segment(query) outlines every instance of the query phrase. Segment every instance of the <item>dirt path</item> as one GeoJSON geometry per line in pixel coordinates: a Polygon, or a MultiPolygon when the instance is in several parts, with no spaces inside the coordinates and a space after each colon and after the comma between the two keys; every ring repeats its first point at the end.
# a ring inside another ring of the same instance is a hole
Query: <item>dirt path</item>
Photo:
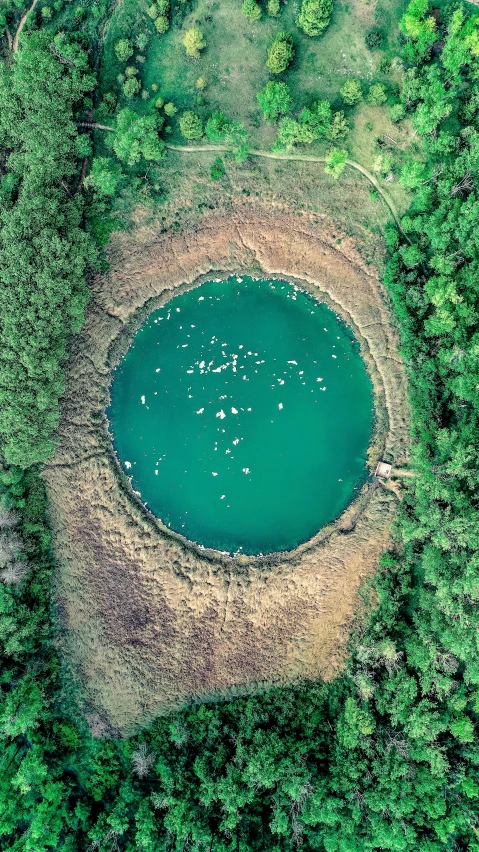
{"type": "Polygon", "coordinates": [[[18,49],[18,45],[19,37],[23,29],[29,14],[34,10],[39,0],[33,0],[33,2],[29,9],[25,12],[20,21],[14,38],[13,43],[12,50],[15,55],[18,49]]]}
{"type": "MultiPolygon", "coordinates": [[[[397,209],[392,199],[375,178],[367,169],[355,161],[347,159],[346,164],[364,175],[379,193],[389,209],[399,229],[405,238],[410,242],[402,227],[397,209]]],[[[277,160],[319,163],[327,162],[325,157],[311,156],[299,154],[278,154],[257,149],[249,150],[249,156],[277,160]]],[[[182,146],[167,144],[166,149],[180,153],[227,152],[231,150],[227,145],[208,145],[182,146]]],[[[113,127],[92,122],[78,122],[77,127],[115,131],[113,127]]]]}
{"type": "MultiPolygon", "coordinates": [[[[366,177],[379,193],[388,207],[398,227],[403,235],[406,236],[403,231],[397,209],[393,201],[389,195],[381,186],[374,176],[364,167],[355,161],[347,159],[345,164],[358,171],[366,177]]],[[[249,151],[249,156],[277,160],[281,160],[302,162],[323,163],[326,161],[326,157],[311,156],[299,154],[278,154],[261,150],[254,149],[249,151]]],[[[215,145],[182,146],[170,145],[166,145],[167,149],[179,152],[203,152],[226,151],[230,150],[227,146],[215,145]]]]}

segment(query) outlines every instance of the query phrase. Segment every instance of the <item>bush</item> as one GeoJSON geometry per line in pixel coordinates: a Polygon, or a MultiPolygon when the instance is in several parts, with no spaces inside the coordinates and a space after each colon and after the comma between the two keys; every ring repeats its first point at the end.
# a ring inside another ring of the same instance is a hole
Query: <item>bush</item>
{"type": "Polygon", "coordinates": [[[172,117],[178,112],[178,108],[171,102],[167,102],[164,106],[164,111],[167,116],[172,117]]]}
{"type": "Polygon", "coordinates": [[[200,139],[203,135],[203,127],[201,118],[193,112],[188,110],[183,113],[179,120],[180,130],[183,136],[188,140],[193,140],[200,139]]]}
{"type": "Polygon", "coordinates": [[[384,36],[380,29],[371,29],[366,35],[365,40],[367,48],[372,51],[381,49],[383,45],[384,41],[384,36]]]}
{"type": "Polygon", "coordinates": [[[200,58],[200,51],[206,47],[202,31],[196,25],[185,32],[182,42],[185,48],[187,55],[194,58],[200,58]]]}
{"type": "Polygon", "coordinates": [[[330,23],[332,12],[332,0],[303,0],[300,13],[298,19],[298,24],[306,34],[313,37],[321,35],[330,23]]]}
{"type": "Polygon", "coordinates": [[[259,105],[263,112],[264,118],[268,121],[275,121],[280,115],[284,115],[289,112],[292,102],[292,98],[288,86],[283,82],[279,82],[269,81],[266,85],[262,92],[258,93],[257,98],[259,105]]]}
{"type": "Polygon", "coordinates": [[[133,55],[134,51],[130,41],[127,39],[120,39],[115,45],[114,50],[117,57],[120,62],[125,62],[133,55]]]}
{"type": "Polygon", "coordinates": [[[271,17],[275,17],[279,16],[280,12],[280,0],[268,0],[267,9],[268,13],[271,17]]]}
{"type": "Polygon", "coordinates": [[[169,19],[164,15],[159,15],[154,22],[155,27],[159,35],[166,33],[170,26],[169,19]]]}
{"type": "Polygon", "coordinates": [[[214,111],[207,121],[205,131],[207,138],[212,142],[219,142],[224,140],[229,133],[231,128],[231,123],[226,114],[222,111],[214,111]]]}
{"type": "Polygon", "coordinates": [[[141,86],[140,81],[135,77],[129,77],[123,84],[122,90],[126,98],[130,99],[134,97],[140,90],[141,86]]]}
{"type": "Polygon", "coordinates": [[[275,74],[282,73],[288,66],[292,60],[295,52],[292,36],[284,32],[279,32],[268,51],[268,56],[266,64],[270,71],[275,74]]]}
{"type": "Polygon", "coordinates": [[[344,149],[333,148],[326,157],[324,171],[335,179],[338,179],[344,170],[346,163],[348,152],[344,149]]]}
{"type": "Polygon", "coordinates": [[[370,88],[367,97],[367,102],[371,105],[375,106],[379,106],[383,104],[387,101],[387,97],[385,89],[383,85],[379,83],[374,83],[370,88]]]}
{"type": "Polygon", "coordinates": [[[390,109],[390,118],[393,123],[397,123],[405,118],[405,110],[402,104],[398,103],[393,105],[390,109]]]}
{"type": "Polygon", "coordinates": [[[258,21],[261,17],[262,13],[261,8],[258,3],[254,0],[243,0],[241,10],[243,14],[246,18],[252,22],[258,21]]]}
{"type": "Polygon", "coordinates": [[[211,167],[210,172],[210,180],[215,181],[220,180],[225,174],[225,169],[223,161],[220,157],[217,157],[211,167]]]}
{"type": "Polygon", "coordinates": [[[352,106],[362,100],[363,95],[360,82],[361,81],[353,79],[346,81],[340,91],[341,97],[346,105],[352,106]]]}

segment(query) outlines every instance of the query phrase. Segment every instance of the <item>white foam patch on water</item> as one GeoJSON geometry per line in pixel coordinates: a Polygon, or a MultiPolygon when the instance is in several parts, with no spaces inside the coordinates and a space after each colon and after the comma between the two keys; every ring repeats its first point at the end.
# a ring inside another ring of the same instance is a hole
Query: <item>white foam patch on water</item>
{"type": "Polygon", "coordinates": [[[204,411],[205,410],[204,407],[196,411],[197,414],[202,414],[204,411]]]}
{"type": "Polygon", "coordinates": [[[292,365],[296,365],[299,363],[295,360],[290,360],[288,361],[287,362],[287,363],[292,365]]]}
{"type": "Polygon", "coordinates": [[[336,359],[337,357],[334,353],[332,356],[333,359],[336,359]]]}
{"type": "Polygon", "coordinates": [[[235,438],[232,443],[236,446],[239,442],[240,439],[239,438],[235,438]]]}
{"type": "Polygon", "coordinates": [[[220,411],[216,413],[216,417],[222,419],[223,419],[227,416],[226,415],[222,408],[220,411]]]}
{"type": "Polygon", "coordinates": [[[279,403],[278,408],[280,410],[284,409],[283,408],[283,403],[279,403]]]}
{"type": "Polygon", "coordinates": [[[131,462],[127,461],[124,462],[126,469],[130,469],[132,466],[131,462]]]}
{"type": "Polygon", "coordinates": [[[143,394],[141,397],[141,403],[144,404],[145,404],[145,397],[143,394]]]}
{"type": "Polygon", "coordinates": [[[216,472],[212,472],[212,475],[216,477],[217,475],[218,477],[218,473],[216,472]]]}
{"type": "Polygon", "coordinates": [[[243,468],[242,471],[243,472],[246,474],[250,473],[250,469],[247,467],[245,468],[243,468]]]}
{"type": "Polygon", "coordinates": [[[232,407],[231,410],[232,414],[238,414],[238,410],[236,408],[232,407]]]}

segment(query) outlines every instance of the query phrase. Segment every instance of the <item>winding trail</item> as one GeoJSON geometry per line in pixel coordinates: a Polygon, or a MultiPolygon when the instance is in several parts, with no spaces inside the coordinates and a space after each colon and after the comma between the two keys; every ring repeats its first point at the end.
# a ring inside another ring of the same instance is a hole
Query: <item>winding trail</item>
{"type": "MultiPolygon", "coordinates": [[[[401,233],[408,239],[402,228],[397,208],[388,193],[384,190],[371,172],[355,161],[347,159],[345,164],[358,171],[366,177],[379,193],[388,207],[401,233]]],[[[256,149],[251,149],[248,155],[254,157],[271,159],[276,160],[319,163],[323,163],[327,160],[325,157],[297,154],[278,154],[256,149]]],[[[167,144],[166,148],[173,151],[191,153],[223,151],[225,152],[230,150],[227,146],[219,145],[180,146],[167,144]]]]}
{"type": "MultiPolygon", "coordinates": [[[[402,228],[398,211],[391,197],[381,186],[372,173],[355,161],[347,159],[346,164],[365,176],[378,192],[389,209],[400,231],[407,241],[411,242],[402,228]]],[[[289,161],[319,163],[326,163],[326,157],[297,154],[278,154],[258,149],[252,149],[248,152],[248,156],[283,161],[289,161]]],[[[166,144],[166,149],[177,153],[227,152],[231,150],[227,145],[205,145],[185,146],[166,144]]],[[[76,122],[78,127],[114,131],[113,127],[89,121],[76,122]]]]}
{"type": "Polygon", "coordinates": [[[20,20],[18,27],[15,34],[12,47],[12,51],[14,54],[18,51],[18,47],[19,37],[23,29],[29,14],[34,10],[39,0],[33,0],[33,2],[29,8],[24,14],[20,20]]]}

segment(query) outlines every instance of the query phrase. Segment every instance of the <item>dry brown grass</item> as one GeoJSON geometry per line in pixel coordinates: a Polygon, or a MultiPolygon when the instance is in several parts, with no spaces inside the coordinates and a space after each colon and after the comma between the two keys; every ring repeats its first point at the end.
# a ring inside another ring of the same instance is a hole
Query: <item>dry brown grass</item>
{"type": "Polygon", "coordinates": [[[374,381],[380,425],[371,452],[371,466],[384,454],[400,465],[407,459],[409,429],[404,372],[396,348],[396,338],[374,269],[365,265],[350,238],[312,226],[307,217],[269,216],[237,211],[226,218],[214,217],[178,235],[160,234],[154,224],[113,238],[110,252],[111,274],[93,282],[94,295],[84,330],[76,340],[67,371],[67,382],[57,455],[45,469],[58,567],[57,593],[66,628],[66,650],[85,687],[85,704],[95,734],[128,733],[158,715],[199,699],[216,699],[302,678],[333,677],[344,660],[349,633],[357,612],[359,588],[374,571],[380,555],[390,542],[390,530],[397,504],[396,496],[384,488],[367,488],[336,524],[293,552],[268,558],[230,557],[198,549],[162,527],[136,501],[112,456],[104,416],[110,371],[126,344],[142,308],[167,300],[176,288],[188,286],[213,272],[246,270],[297,278],[333,304],[353,326],[374,381]]]}

